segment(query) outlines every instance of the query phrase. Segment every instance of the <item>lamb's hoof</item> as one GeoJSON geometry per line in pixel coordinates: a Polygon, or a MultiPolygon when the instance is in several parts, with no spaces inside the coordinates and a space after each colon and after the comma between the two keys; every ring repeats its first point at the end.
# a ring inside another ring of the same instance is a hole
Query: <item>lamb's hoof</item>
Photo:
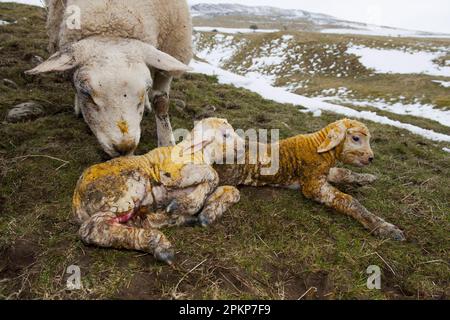
{"type": "Polygon", "coordinates": [[[364,186],[372,184],[378,180],[378,177],[374,175],[370,174],[363,174],[358,182],[359,185],[364,186]]]}
{"type": "Polygon", "coordinates": [[[166,213],[171,214],[172,214],[179,208],[179,204],[178,204],[177,200],[173,200],[167,207],[166,209],[166,213]]]}
{"type": "Polygon", "coordinates": [[[201,226],[205,228],[211,225],[213,221],[211,220],[213,219],[211,219],[205,215],[200,215],[198,218],[198,220],[201,226]]]}
{"type": "Polygon", "coordinates": [[[157,260],[165,263],[169,265],[173,265],[175,260],[175,254],[173,250],[174,249],[166,248],[160,248],[160,247],[155,250],[154,256],[157,260]]]}
{"type": "Polygon", "coordinates": [[[403,232],[397,227],[391,224],[385,224],[379,228],[375,231],[376,235],[383,238],[390,239],[397,241],[406,241],[406,238],[403,232]]]}
{"type": "Polygon", "coordinates": [[[185,217],[184,220],[184,225],[188,227],[194,227],[199,225],[200,223],[199,218],[197,217],[185,217]]]}

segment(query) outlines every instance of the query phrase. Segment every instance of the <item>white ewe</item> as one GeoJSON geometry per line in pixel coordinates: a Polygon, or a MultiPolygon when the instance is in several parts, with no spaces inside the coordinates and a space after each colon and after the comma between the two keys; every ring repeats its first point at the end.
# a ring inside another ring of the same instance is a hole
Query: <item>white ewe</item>
{"type": "Polygon", "coordinates": [[[188,6],[186,0],[118,0],[114,1],[94,0],[47,0],[48,18],[47,24],[50,41],[49,49],[53,54],[49,59],[26,73],[35,74],[50,72],[73,71],[73,82],[76,89],[75,108],[77,114],[82,114],[103,148],[112,157],[133,153],[139,142],[141,134],[140,124],[146,107],[150,108],[150,101],[155,109],[159,146],[174,145],[173,135],[168,113],[170,87],[172,78],[188,70],[187,65],[192,57],[192,24],[188,6]]]}

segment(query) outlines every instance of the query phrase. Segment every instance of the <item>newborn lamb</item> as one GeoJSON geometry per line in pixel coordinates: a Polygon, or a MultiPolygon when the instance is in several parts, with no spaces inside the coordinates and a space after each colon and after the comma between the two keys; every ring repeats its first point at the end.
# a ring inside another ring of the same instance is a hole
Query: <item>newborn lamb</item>
{"type": "Polygon", "coordinates": [[[207,226],[221,216],[232,205],[238,202],[240,198],[239,191],[233,187],[218,187],[219,180],[216,171],[209,165],[227,158],[228,154],[236,155],[236,140],[240,138],[226,120],[211,118],[197,124],[189,138],[175,146],[156,149],[143,156],[124,157],[94,166],[86,170],[78,182],[73,199],[73,212],[81,227],[79,233],[83,243],[106,247],[137,250],[152,253],[158,260],[171,264],[175,261],[171,244],[164,234],[158,230],[164,227],[194,225],[198,223],[207,226]]]}

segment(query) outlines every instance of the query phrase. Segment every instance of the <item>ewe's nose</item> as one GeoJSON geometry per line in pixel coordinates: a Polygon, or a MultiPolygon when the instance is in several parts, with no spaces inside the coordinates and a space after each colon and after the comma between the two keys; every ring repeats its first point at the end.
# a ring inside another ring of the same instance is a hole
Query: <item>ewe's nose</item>
{"type": "Polygon", "coordinates": [[[135,150],[137,146],[136,147],[136,143],[132,142],[124,142],[122,143],[113,145],[114,150],[119,154],[122,156],[124,156],[132,154],[135,150]]]}
{"type": "Polygon", "coordinates": [[[372,156],[370,157],[368,158],[370,159],[368,159],[371,164],[374,160],[374,157],[372,156]]]}

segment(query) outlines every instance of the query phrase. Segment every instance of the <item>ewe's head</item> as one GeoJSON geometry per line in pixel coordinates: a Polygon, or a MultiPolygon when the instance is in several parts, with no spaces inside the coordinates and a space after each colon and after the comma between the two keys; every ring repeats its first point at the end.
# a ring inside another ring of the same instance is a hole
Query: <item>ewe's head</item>
{"type": "Polygon", "coordinates": [[[189,70],[189,68],[174,58],[158,50],[152,46],[135,40],[119,40],[99,38],[89,38],[76,43],[55,54],[43,63],[27,73],[32,74],[60,71],[73,71],[73,83],[76,90],[76,108],[82,112],[85,120],[97,138],[105,152],[114,157],[133,153],[140,141],[141,131],[140,125],[144,112],[145,106],[150,107],[148,95],[153,83],[149,67],[166,71],[168,76],[189,70]]]}
{"type": "Polygon", "coordinates": [[[369,130],[363,123],[353,120],[345,119],[332,124],[327,128],[329,131],[326,139],[318,149],[318,153],[323,153],[328,152],[334,149],[337,149],[338,160],[342,161],[343,163],[358,166],[360,167],[368,165],[374,160],[374,154],[370,145],[370,140],[371,136],[369,130]]]}
{"type": "Polygon", "coordinates": [[[215,163],[220,164],[227,163],[227,161],[233,161],[234,164],[237,160],[241,160],[245,154],[244,141],[235,131],[226,119],[208,118],[197,123],[188,138],[181,144],[185,150],[189,150],[194,153],[199,152],[203,152],[206,163],[213,164],[215,163]]]}

